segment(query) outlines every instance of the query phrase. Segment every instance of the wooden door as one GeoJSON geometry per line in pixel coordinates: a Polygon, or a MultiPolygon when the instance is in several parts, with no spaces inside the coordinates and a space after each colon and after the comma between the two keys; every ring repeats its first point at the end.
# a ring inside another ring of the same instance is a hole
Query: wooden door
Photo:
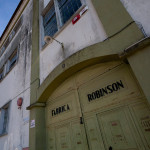
{"type": "Polygon", "coordinates": [[[47,149],[50,150],[88,150],[87,140],[86,137],[85,133],[85,129],[83,125],[80,121],[81,113],[80,107],[76,90],[72,90],[72,91],[66,93],[54,99],[47,102],[46,114],[47,122],[47,149]]]}
{"type": "MultiPolygon", "coordinates": [[[[79,98],[81,103],[81,107],[84,119],[85,127],[89,144],[90,150],[107,150],[112,147],[112,149],[119,150],[143,150],[147,149],[144,144],[143,139],[135,123],[135,121],[139,119],[133,116],[133,112],[129,109],[131,105],[139,103],[141,101],[145,102],[143,94],[131,73],[128,67],[124,65],[121,65],[116,67],[98,75],[93,78],[90,78],[90,80],[83,83],[84,78],[87,76],[87,72],[83,72],[82,77],[78,76],[76,80],[79,86],[78,91],[79,98]]],[[[141,107],[141,112],[135,113],[139,118],[144,112],[141,107]]],[[[132,111],[137,111],[138,107],[132,107],[132,111]]],[[[146,135],[145,138],[149,138],[146,135]]],[[[92,77],[93,75],[89,76],[92,77]]],[[[148,128],[147,133],[148,135],[148,128]]]]}
{"type": "Polygon", "coordinates": [[[108,150],[112,148],[114,150],[140,150],[145,149],[144,146],[141,141],[140,137],[137,133],[135,129],[131,123],[128,115],[127,114],[127,109],[123,108],[115,110],[111,111],[108,111],[104,113],[101,114],[97,114],[98,121],[102,136],[104,141],[105,149],[108,150]]]}
{"type": "Polygon", "coordinates": [[[150,110],[149,103],[148,105],[145,101],[145,103],[140,103],[134,104],[130,106],[130,110],[132,114],[134,122],[135,122],[137,129],[138,130],[141,137],[144,143],[147,150],[150,150],[150,110]]]}
{"type": "Polygon", "coordinates": [[[143,94],[131,73],[129,68],[125,65],[112,64],[99,65],[82,71],[70,78],[66,80],[63,84],[58,87],[48,100],[46,110],[47,134],[47,140],[48,150],[107,150],[112,148],[114,150],[150,150],[150,112],[149,107],[144,99],[143,94]]]}

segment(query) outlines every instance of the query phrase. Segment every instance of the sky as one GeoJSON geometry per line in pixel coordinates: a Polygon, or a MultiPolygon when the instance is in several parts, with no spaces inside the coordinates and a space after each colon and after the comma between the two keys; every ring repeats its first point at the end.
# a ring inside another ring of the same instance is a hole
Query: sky
{"type": "Polygon", "coordinates": [[[5,29],[5,28],[7,25],[9,21],[15,10],[20,1],[21,0],[0,0],[0,36],[1,36],[3,32],[5,29]]]}

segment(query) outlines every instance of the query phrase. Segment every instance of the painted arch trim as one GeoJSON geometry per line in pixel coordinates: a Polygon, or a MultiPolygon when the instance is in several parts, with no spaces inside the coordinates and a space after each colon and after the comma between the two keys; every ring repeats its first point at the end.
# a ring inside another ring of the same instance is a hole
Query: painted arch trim
{"type": "Polygon", "coordinates": [[[97,63],[106,62],[116,60],[120,60],[118,54],[131,45],[135,43],[143,38],[143,34],[141,32],[137,27],[135,23],[133,23],[127,28],[110,39],[107,40],[103,42],[101,42],[85,48],[69,57],[56,67],[48,76],[38,89],[37,92],[37,102],[46,102],[48,98],[51,94],[57,87],[60,84],[67,78],[76,72],[84,68],[97,63]],[[123,39],[125,38],[126,40],[123,39]],[[116,44],[119,43],[121,44],[116,44]]]}

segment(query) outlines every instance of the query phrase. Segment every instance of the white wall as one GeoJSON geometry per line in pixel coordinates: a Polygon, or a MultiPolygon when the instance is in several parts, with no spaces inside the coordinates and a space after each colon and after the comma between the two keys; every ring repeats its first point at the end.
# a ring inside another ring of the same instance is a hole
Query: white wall
{"type": "Polygon", "coordinates": [[[61,45],[54,41],[45,48],[40,52],[40,78],[41,84],[43,81],[52,70],[60,63],[65,59],[74,53],[88,46],[102,41],[106,38],[106,34],[105,33],[102,25],[91,2],[91,0],[87,0],[86,3],[86,4],[89,8],[87,12],[85,13],[75,25],[74,26],[70,20],[70,23],[69,24],[65,26],[65,27],[56,37],[56,39],[64,44],[64,54],[61,46],[61,45]]]}
{"type": "Polygon", "coordinates": [[[147,35],[150,36],[150,0],[121,0],[121,2],[122,2],[124,6],[127,10],[133,19],[134,20],[137,22],[141,23],[147,35]]]}
{"type": "MultiPolygon", "coordinates": [[[[90,45],[103,41],[106,37],[106,35],[104,31],[101,23],[95,11],[91,2],[91,0],[86,0],[86,4],[89,8],[89,9],[81,18],[78,22],[74,25],[70,22],[55,38],[64,44],[64,54],[61,47],[58,43],[54,41],[45,48],[40,52],[40,79],[41,83],[42,83],[49,73],[59,64],[66,58],[73,54],[74,53],[90,45]]],[[[133,19],[137,22],[142,25],[145,32],[149,37],[150,35],[150,0],[121,0],[121,1],[133,19]]],[[[50,0],[44,0],[44,7],[47,5],[50,0]]],[[[42,36],[42,31],[41,34],[42,36]]]]}
{"type": "Polygon", "coordinates": [[[0,59],[1,62],[3,56],[4,57],[5,57],[13,45],[16,38],[19,36],[20,49],[19,52],[19,58],[17,63],[14,68],[10,71],[0,83],[0,108],[6,104],[7,102],[11,101],[10,106],[9,118],[8,127],[8,134],[3,136],[0,136],[0,150],[14,150],[17,148],[21,148],[22,149],[26,147],[29,147],[29,111],[26,110],[26,107],[30,105],[30,86],[31,54],[31,28],[32,22],[31,15],[32,3],[30,0],[30,2],[26,8],[23,13],[23,21],[21,29],[18,32],[9,45],[4,54],[0,59]],[[19,97],[23,97],[23,104],[21,109],[18,109],[17,102],[17,101],[19,97]]]}

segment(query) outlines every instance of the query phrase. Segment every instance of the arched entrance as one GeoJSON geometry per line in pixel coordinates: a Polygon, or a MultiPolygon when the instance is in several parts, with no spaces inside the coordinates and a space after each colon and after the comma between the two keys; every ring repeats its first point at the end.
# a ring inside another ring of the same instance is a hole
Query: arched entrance
{"type": "Polygon", "coordinates": [[[133,150],[150,149],[150,109],[148,106],[144,96],[130,69],[125,63],[117,62],[111,62],[98,64],[87,68],[77,73],[64,81],[53,93],[49,98],[46,105],[46,120],[47,142],[47,150],[100,150],[116,149],[133,150]]]}

